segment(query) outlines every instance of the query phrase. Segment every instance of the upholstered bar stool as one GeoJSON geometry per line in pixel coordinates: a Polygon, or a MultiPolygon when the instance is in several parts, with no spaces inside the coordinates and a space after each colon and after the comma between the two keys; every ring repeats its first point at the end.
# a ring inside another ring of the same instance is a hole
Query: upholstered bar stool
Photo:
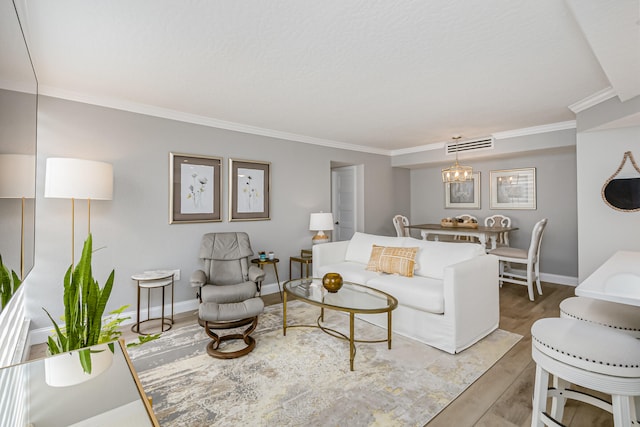
{"type": "Polygon", "coordinates": [[[560,303],[560,317],[569,318],[591,322],[628,333],[640,339],[640,309],[634,306],[590,298],[584,297],[571,297],[564,300],[560,303]]]}
{"type": "Polygon", "coordinates": [[[536,321],[532,327],[532,356],[536,365],[532,420],[531,426],[561,425],[566,399],[578,400],[598,407],[613,414],[614,426],[629,426],[637,420],[633,397],[640,396],[640,341],[632,336],[597,324],[569,318],[548,318],[536,321]],[[569,389],[567,384],[574,384],[603,393],[611,395],[611,404],[590,395],[569,389]],[[548,388],[549,375],[553,375],[558,379],[556,387],[548,388]],[[552,397],[551,414],[547,412],[547,397],[552,397]]]}

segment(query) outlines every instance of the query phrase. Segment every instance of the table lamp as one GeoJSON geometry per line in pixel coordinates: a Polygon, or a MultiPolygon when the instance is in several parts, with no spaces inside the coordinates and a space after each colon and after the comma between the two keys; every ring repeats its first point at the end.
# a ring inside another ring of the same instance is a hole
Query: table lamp
{"type": "Polygon", "coordinates": [[[325,213],[322,212],[318,213],[312,213],[310,216],[309,231],[317,231],[317,233],[312,239],[312,243],[315,244],[325,243],[329,242],[329,237],[323,232],[326,231],[333,230],[333,218],[332,213],[325,213]]]}
{"type": "Polygon", "coordinates": [[[24,280],[24,225],[25,199],[31,199],[35,198],[35,180],[36,168],[34,155],[14,154],[2,154],[0,157],[0,198],[17,199],[21,199],[22,206],[21,211],[20,259],[20,278],[24,280]]]}
{"type": "Polygon", "coordinates": [[[48,198],[64,198],[71,199],[72,205],[72,264],[74,263],[75,217],[74,219],[75,199],[88,199],[88,232],[90,233],[91,200],[112,200],[113,192],[113,166],[109,163],[71,158],[48,158],[46,162],[45,187],[44,196],[48,198]]]}

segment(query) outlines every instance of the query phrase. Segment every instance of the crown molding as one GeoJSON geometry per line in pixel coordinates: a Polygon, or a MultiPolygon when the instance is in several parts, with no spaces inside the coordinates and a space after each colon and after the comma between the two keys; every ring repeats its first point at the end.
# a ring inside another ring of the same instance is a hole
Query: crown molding
{"type": "Polygon", "coordinates": [[[524,128],[501,132],[496,132],[491,135],[496,139],[504,139],[538,134],[576,128],[576,123],[575,119],[570,121],[567,121],[532,127],[524,128]]]}
{"type": "MultiPolygon", "coordinates": [[[[280,139],[345,150],[357,151],[371,154],[384,155],[391,157],[428,151],[444,149],[446,142],[439,142],[395,150],[381,149],[286,132],[269,129],[192,114],[169,109],[112,98],[91,96],[48,86],[39,86],[38,91],[41,95],[93,105],[189,123],[216,128],[280,139]]],[[[576,120],[494,133],[490,135],[497,139],[503,139],[536,134],[576,128],[576,120]]],[[[600,102],[609,98],[600,97],[600,102]]]]}
{"type": "Polygon", "coordinates": [[[104,107],[173,120],[222,129],[280,139],[333,148],[390,156],[391,152],[387,150],[336,141],[281,131],[216,119],[204,116],[138,103],[112,98],[91,96],[48,86],[39,86],[39,94],[57,98],[104,107]]]}
{"type": "Polygon", "coordinates": [[[405,148],[403,149],[391,150],[390,155],[391,157],[396,156],[402,155],[411,154],[428,151],[437,150],[445,148],[446,142],[438,142],[414,147],[405,148]]]}
{"type": "Polygon", "coordinates": [[[611,87],[607,87],[575,103],[568,106],[569,109],[576,114],[587,109],[616,96],[615,90],[611,87]]]}
{"type": "Polygon", "coordinates": [[[32,82],[20,81],[5,79],[0,79],[0,89],[31,94],[33,95],[37,93],[37,83],[32,82]]]}

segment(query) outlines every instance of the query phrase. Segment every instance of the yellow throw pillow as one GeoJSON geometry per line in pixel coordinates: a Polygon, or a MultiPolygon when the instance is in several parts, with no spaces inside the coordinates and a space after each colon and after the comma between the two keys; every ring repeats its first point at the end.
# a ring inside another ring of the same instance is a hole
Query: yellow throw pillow
{"type": "Polygon", "coordinates": [[[413,275],[418,247],[386,247],[373,245],[370,259],[367,266],[367,270],[392,274],[399,274],[408,277],[413,277],[413,275]]]}
{"type": "Polygon", "coordinates": [[[380,271],[378,267],[379,261],[382,254],[382,252],[385,247],[384,246],[374,245],[376,244],[372,245],[372,249],[369,261],[367,266],[366,269],[372,271],[376,271],[376,272],[380,271]]]}

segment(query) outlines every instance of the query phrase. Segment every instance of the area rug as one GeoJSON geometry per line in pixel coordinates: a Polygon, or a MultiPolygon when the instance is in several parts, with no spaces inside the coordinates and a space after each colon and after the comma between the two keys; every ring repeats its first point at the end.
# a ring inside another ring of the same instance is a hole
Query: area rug
{"type": "MultiPolygon", "coordinates": [[[[196,324],[167,332],[158,339],[129,351],[145,391],[152,397],[154,411],[162,427],[190,426],[422,426],[443,409],[497,361],[522,337],[502,330],[497,330],[470,348],[457,355],[451,355],[416,341],[394,334],[392,349],[388,351],[386,343],[356,343],[355,370],[349,371],[349,342],[328,335],[317,328],[288,328],[286,337],[282,333],[282,304],[266,308],[253,335],[257,342],[255,350],[242,358],[230,360],[214,359],[207,355],[205,348],[208,338],[201,327],[196,324]]],[[[318,316],[319,308],[297,301],[287,304],[287,324],[313,324],[318,316]]],[[[356,319],[356,339],[382,339],[386,337],[386,330],[356,319]]],[[[348,331],[348,316],[326,309],[324,322],[340,331],[348,331]]]]}

